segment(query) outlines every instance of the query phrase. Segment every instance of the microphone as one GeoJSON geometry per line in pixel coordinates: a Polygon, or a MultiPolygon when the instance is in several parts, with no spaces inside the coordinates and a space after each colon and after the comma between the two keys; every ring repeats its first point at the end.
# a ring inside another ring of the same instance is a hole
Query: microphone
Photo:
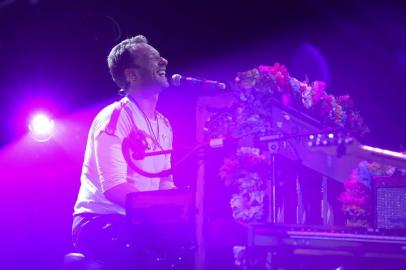
{"type": "Polygon", "coordinates": [[[201,87],[207,89],[211,89],[222,90],[226,89],[226,84],[221,82],[211,80],[194,78],[192,77],[185,77],[179,74],[173,74],[171,78],[171,84],[174,86],[188,85],[201,87]]]}

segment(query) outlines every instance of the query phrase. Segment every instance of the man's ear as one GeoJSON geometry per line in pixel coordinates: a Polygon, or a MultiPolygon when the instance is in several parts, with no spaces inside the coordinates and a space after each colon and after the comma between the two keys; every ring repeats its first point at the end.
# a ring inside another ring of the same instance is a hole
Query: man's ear
{"type": "Polygon", "coordinates": [[[138,79],[138,73],[136,69],[134,68],[128,68],[124,70],[124,74],[127,82],[131,83],[129,84],[134,84],[138,79]]]}

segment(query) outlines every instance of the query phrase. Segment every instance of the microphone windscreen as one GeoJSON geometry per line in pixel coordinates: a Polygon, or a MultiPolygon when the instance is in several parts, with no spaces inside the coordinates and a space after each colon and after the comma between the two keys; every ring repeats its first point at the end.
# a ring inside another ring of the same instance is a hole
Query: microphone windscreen
{"type": "Polygon", "coordinates": [[[182,77],[180,74],[173,74],[171,78],[171,82],[173,86],[180,86],[182,77]]]}

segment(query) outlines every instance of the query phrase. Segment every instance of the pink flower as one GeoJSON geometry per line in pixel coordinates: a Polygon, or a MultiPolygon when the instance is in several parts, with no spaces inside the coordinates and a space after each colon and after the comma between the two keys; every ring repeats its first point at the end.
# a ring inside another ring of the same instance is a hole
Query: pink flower
{"type": "Polygon", "coordinates": [[[311,90],[311,88],[307,83],[303,82],[299,82],[300,89],[302,93],[311,90]]]}
{"type": "Polygon", "coordinates": [[[288,74],[287,69],[285,65],[280,65],[279,63],[275,63],[274,66],[271,66],[269,67],[271,71],[272,75],[274,75],[279,72],[280,73],[285,77],[288,77],[288,74]]]}
{"type": "Polygon", "coordinates": [[[320,113],[322,117],[330,116],[333,110],[334,106],[335,100],[334,96],[329,95],[325,95],[322,99],[322,105],[320,109],[320,113]]]}
{"type": "Polygon", "coordinates": [[[343,95],[338,97],[338,103],[344,107],[345,108],[350,109],[354,107],[354,103],[350,96],[347,94],[348,95],[343,95]]]}
{"type": "Polygon", "coordinates": [[[285,66],[278,63],[277,63],[273,65],[275,66],[266,66],[262,65],[258,67],[259,73],[265,76],[272,76],[279,88],[278,90],[280,91],[283,89],[285,89],[288,84],[289,80],[289,75],[285,66]]]}
{"type": "Polygon", "coordinates": [[[271,67],[269,66],[260,65],[258,68],[259,72],[267,75],[271,75],[271,67]]]}
{"type": "Polygon", "coordinates": [[[313,104],[315,104],[317,103],[321,100],[327,95],[325,91],[325,83],[321,81],[314,81],[312,85],[312,96],[313,104]]]}

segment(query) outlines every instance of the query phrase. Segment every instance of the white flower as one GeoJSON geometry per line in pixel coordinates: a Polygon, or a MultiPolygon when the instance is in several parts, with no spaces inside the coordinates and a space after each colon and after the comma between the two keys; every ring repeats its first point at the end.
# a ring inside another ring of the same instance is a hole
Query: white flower
{"type": "Polygon", "coordinates": [[[250,193],[250,203],[254,202],[255,201],[260,204],[262,204],[264,199],[264,191],[260,190],[256,191],[254,191],[250,193]]]}
{"type": "Polygon", "coordinates": [[[312,107],[312,90],[310,86],[307,86],[305,91],[302,94],[302,102],[304,106],[304,107],[308,109],[312,107]]]}

